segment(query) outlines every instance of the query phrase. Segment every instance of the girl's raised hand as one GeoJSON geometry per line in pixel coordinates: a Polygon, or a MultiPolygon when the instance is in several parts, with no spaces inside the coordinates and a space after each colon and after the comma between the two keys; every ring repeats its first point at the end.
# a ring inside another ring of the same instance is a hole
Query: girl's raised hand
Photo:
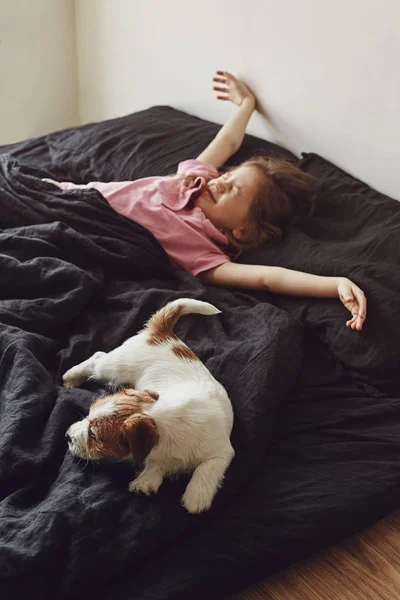
{"type": "Polygon", "coordinates": [[[351,312],[352,318],[346,322],[347,327],[361,331],[366,315],[367,304],[365,295],[359,287],[347,278],[342,278],[339,284],[338,289],[339,297],[344,306],[351,312]]]}
{"type": "Polygon", "coordinates": [[[213,90],[221,93],[216,97],[221,100],[228,100],[240,107],[245,98],[252,98],[255,102],[255,97],[246,85],[229,72],[225,71],[217,71],[215,76],[213,78],[213,82],[223,85],[214,85],[213,90]]]}

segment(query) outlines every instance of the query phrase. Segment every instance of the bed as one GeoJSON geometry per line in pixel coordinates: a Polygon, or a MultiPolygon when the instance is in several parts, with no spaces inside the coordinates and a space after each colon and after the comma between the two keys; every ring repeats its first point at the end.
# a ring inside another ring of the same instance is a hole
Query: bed
{"type": "MultiPolygon", "coordinates": [[[[7,599],[77,598],[159,600],[221,598],[331,545],[377,521],[400,504],[400,384],[398,374],[400,355],[400,205],[313,153],[303,154],[299,167],[319,178],[319,203],[314,217],[301,229],[289,231],[280,245],[243,254],[239,261],[289,267],[318,274],[347,275],[363,288],[368,298],[368,317],[362,334],[346,329],[347,312],[339,301],[282,297],[266,293],[204,287],[192,275],[176,270],[149,231],[114,212],[96,190],[62,191],[40,179],[45,177],[76,182],[123,180],[173,173],[180,161],[197,156],[216,134],[219,126],[164,105],[127,116],[79,127],[0,148],[0,496],[0,593],[7,599]],[[96,382],[72,391],[61,387],[61,374],[99,349],[108,351],[138,331],[153,311],[180,295],[211,301],[223,311],[216,319],[190,315],[179,322],[176,330],[229,392],[236,417],[231,441],[237,453],[210,512],[190,516],[179,504],[187,479],[166,480],[154,498],[137,497],[126,490],[135,466],[126,462],[80,463],[67,452],[65,433],[70,424],[84,415],[93,396],[102,390],[96,382]]],[[[233,165],[256,153],[295,159],[286,149],[248,135],[241,149],[230,161],[233,165]]]]}

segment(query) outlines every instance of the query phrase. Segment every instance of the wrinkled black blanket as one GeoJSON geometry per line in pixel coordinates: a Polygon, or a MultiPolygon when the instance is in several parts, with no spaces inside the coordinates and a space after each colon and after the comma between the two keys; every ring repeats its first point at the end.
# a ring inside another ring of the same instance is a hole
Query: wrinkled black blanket
{"type": "MultiPolygon", "coordinates": [[[[218,598],[315,551],[376,520],[398,505],[400,488],[400,388],[396,374],[400,359],[399,280],[399,206],[311,154],[304,158],[301,166],[320,177],[323,185],[318,213],[303,231],[291,232],[280,246],[243,257],[242,261],[278,264],[319,273],[348,275],[364,287],[369,299],[369,317],[362,335],[345,329],[346,311],[337,301],[278,298],[265,294],[205,288],[189,275],[174,269],[160,246],[148,231],[115,213],[95,190],[63,192],[39,179],[48,176],[77,182],[131,178],[173,172],[179,160],[196,156],[216,132],[216,126],[163,106],[121,119],[90,125],[4,148],[0,162],[0,591],[5,598],[82,598],[95,593],[97,598],[141,599],[218,598]],[[139,329],[151,313],[169,300],[183,295],[211,301],[224,311],[219,317],[188,316],[178,324],[177,331],[227,389],[234,405],[235,423],[231,440],[237,453],[212,509],[205,515],[189,516],[179,504],[186,480],[166,481],[154,499],[133,496],[126,490],[134,466],[115,462],[93,465],[79,463],[68,454],[64,434],[69,425],[84,413],[97,387],[66,391],[61,385],[61,373],[98,349],[110,350],[139,329]]],[[[286,151],[248,136],[238,160],[259,149],[284,156],[286,151]]]]}

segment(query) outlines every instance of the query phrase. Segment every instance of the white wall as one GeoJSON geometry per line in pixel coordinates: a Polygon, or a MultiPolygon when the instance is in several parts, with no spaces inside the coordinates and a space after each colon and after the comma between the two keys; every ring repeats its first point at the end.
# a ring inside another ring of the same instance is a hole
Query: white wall
{"type": "Polygon", "coordinates": [[[205,0],[198,2],[183,0],[76,0],[77,36],[79,67],[80,112],[83,122],[103,119],[132,112],[156,104],[168,104],[199,116],[222,123],[233,108],[214,100],[210,81],[215,68],[227,69],[244,78],[252,87],[271,117],[272,124],[258,114],[252,118],[249,131],[263,137],[276,140],[296,152],[315,151],[379,189],[400,199],[400,178],[397,173],[400,156],[400,68],[400,2],[393,0],[205,0]]]}
{"type": "Polygon", "coordinates": [[[6,144],[78,124],[79,120],[78,107],[76,47],[75,37],[74,0],[0,0],[0,144],[6,144]]]}

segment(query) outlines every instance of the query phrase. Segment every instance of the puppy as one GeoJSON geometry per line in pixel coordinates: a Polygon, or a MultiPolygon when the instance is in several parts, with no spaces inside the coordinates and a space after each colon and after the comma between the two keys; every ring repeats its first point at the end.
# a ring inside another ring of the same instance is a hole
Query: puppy
{"type": "Polygon", "coordinates": [[[87,459],[99,459],[104,457],[131,458],[138,464],[144,464],[144,468],[137,478],[130,483],[129,491],[149,495],[157,492],[165,476],[172,476],[180,472],[192,473],[181,502],[188,513],[199,513],[209,508],[235,453],[229,440],[233,424],[233,409],[227,393],[198,358],[173,332],[174,325],[182,315],[192,313],[207,315],[219,314],[219,310],[211,304],[193,299],[182,298],[171,302],[152,316],[143,330],[109,353],[96,352],[92,357],[67,371],[63,377],[64,386],[71,388],[78,387],[91,377],[115,385],[128,385],[133,387],[93,401],[86,418],[71,425],[66,434],[70,451],[77,456],[87,459]]]}

